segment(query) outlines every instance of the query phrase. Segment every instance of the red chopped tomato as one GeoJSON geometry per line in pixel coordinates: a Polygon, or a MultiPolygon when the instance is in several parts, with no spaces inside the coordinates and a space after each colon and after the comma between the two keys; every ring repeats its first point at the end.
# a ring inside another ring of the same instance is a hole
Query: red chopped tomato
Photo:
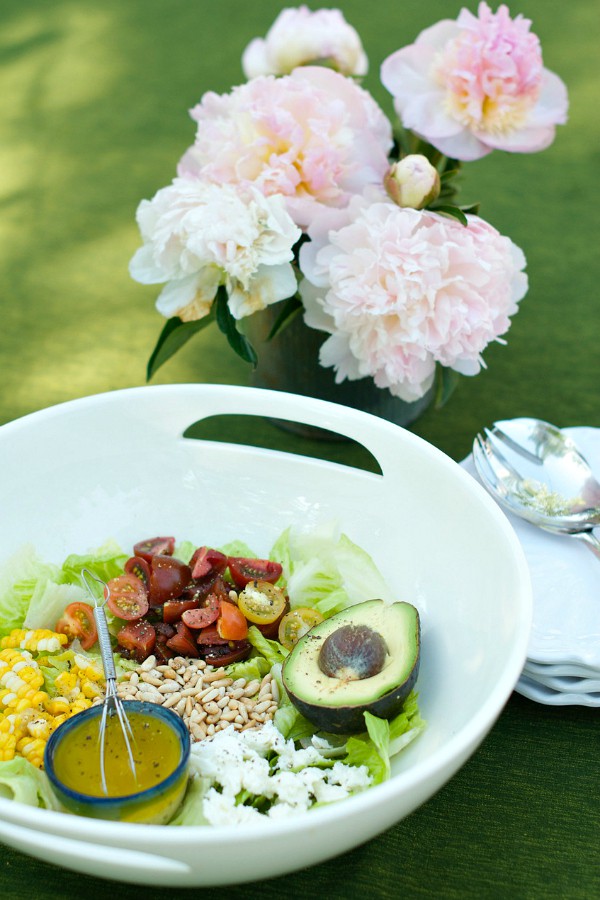
{"type": "Polygon", "coordinates": [[[132,556],[125,562],[124,570],[126,574],[132,574],[139,578],[147,588],[149,584],[150,576],[150,564],[142,557],[136,556],[132,556]]]}
{"type": "Polygon", "coordinates": [[[199,650],[195,640],[193,632],[182,622],[179,622],[176,627],[176,634],[166,641],[166,646],[179,655],[186,657],[199,657],[199,650]]]}
{"type": "Polygon", "coordinates": [[[195,551],[190,561],[190,566],[192,570],[192,576],[195,580],[203,578],[212,572],[219,574],[223,573],[227,567],[227,556],[219,551],[203,546],[195,551]]]}
{"type": "Polygon", "coordinates": [[[215,622],[220,614],[222,602],[216,594],[212,593],[208,595],[205,606],[200,607],[184,611],[181,617],[185,625],[192,629],[203,629],[215,622]]]}
{"type": "Polygon", "coordinates": [[[66,635],[70,642],[76,638],[80,641],[83,650],[89,650],[97,640],[97,630],[92,607],[85,603],[77,601],[68,605],[65,609],[63,615],[54,628],[55,632],[66,635]]]}
{"type": "Polygon", "coordinates": [[[200,607],[201,600],[189,599],[177,599],[165,602],[163,609],[163,622],[170,624],[175,624],[181,620],[182,614],[186,611],[200,607]]]}
{"type": "Polygon", "coordinates": [[[134,545],[133,552],[135,556],[141,557],[150,563],[155,555],[172,555],[175,547],[175,537],[155,537],[138,542],[134,545]]]}
{"type": "Polygon", "coordinates": [[[227,646],[222,645],[218,646],[213,645],[205,649],[203,656],[206,662],[216,667],[226,666],[249,657],[253,645],[246,641],[240,641],[238,642],[229,642],[227,646]]]}
{"type": "Polygon", "coordinates": [[[149,588],[149,601],[151,606],[158,606],[168,601],[179,597],[191,580],[191,571],[188,565],[173,557],[159,554],[154,556],[151,561],[151,566],[149,588]]]}
{"type": "Polygon", "coordinates": [[[248,634],[248,623],[244,615],[241,611],[234,603],[226,602],[222,602],[220,614],[217,623],[217,630],[221,637],[233,641],[237,641],[245,639],[248,634]]]}
{"type": "Polygon", "coordinates": [[[130,620],[139,619],[147,613],[149,608],[148,595],[144,584],[135,574],[127,573],[112,579],[108,583],[109,594],[107,604],[111,612],[119,618],[130,620]]]}
{"type": "Polygon", "coordinates": [[[117,641],[120,646],[133,653],[136,659],[142,661],[148,657],[152,652],[155,646],[156,640],[156,633],[154,627],[145,621],[131,622],[121,628],[117,635],[117,641]]]}
{"type": "Polygon", "coordinates": [[[198,646],[208,646],[229,644],[231,642],[226,638],[222,638],[218,631],[215,623],[206,627],[199,631],[196,639],[198,646]]]}
{"type": "Polygon", "coordinates": [[[167,641],[176,634],[176,630],[172,625],[161,622],[155,622],[154,627],[156,634],[156,642],[153,651],[159,663],[164,663],[174,656],[175,652],[170,649],[167,645],[167,641]]]}
{"type": "Polygon", "coordinates": [[[238,588],[242,588],[252,581],[263,581],[274,583],[278,580],[282,573],[282,567],[280,563],[273,561],[261,559],[254,559],[238,557],[228,557],[228,566],[233,580],[238,588]]]}

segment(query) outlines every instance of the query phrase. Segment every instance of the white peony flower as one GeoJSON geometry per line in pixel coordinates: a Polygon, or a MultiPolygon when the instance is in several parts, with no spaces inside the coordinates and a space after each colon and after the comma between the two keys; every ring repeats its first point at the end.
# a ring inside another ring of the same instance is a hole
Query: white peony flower
{"type": "Polygon", "coordinates": [[[157,299],[157,308],[165,317],[178,316],[186,322],[208,315],[219,285],[227,288],[231,313],[238,320],[292,295],[296,288],[296,279],[292,268],[293,248],[301,233],[285,209],[284,200],[281,196],[264,196],[256,187],[227,184],[220,185],[180,176],[169,186],[160,190],[151,201],[142,201],[138,208],[137,219],[144,243],[130,261],[130,275],[142,284],[167,283],[157,299]]]}
{"type": "Polygon", "coordinates": [[[337,9],[323,9],[311,11],[304,5],[298,8],[283,9],[264,38],[256,38],[249,44],[243,54],[242,65],[244,73],[248,79],[263,75],[288,75],[295,67],[323,62],[342,74],[349,76],[364,76],[368,69],[368,61],[358,34],[354,28],[347,23],[341,11],[337,9]]]}

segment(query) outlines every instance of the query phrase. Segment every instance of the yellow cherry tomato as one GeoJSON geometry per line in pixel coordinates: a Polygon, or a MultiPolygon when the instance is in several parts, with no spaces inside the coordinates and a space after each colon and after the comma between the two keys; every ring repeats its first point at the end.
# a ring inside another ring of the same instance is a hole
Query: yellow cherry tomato
{"type": "Polygon", "coordinates": [[[316,609],[307,607],[300,607],[289,612],[283,617],[279,626],[278,638],[281,644],[286,648],[291,650],[300,639],[314,626],[323,621],[324,617],[316,609]]]}

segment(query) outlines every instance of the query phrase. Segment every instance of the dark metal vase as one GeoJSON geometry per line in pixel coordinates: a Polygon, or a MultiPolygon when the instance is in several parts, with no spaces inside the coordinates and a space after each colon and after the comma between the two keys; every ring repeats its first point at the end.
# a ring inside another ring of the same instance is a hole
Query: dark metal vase
{"type": "MultiPolygon", "coordinates": [[[[319,349],[328,335],[305,325],[301,314],[297,314],[285,328],[271,340],[266,340],[279,310],[269,308],[263,312],[254,315],[247,321],[245,331],[258,352],[258,364],[253,374],[253,384],[257,387],[279,390],[326,400],[368,412],[402,426],[406,426],[418,419],[432,403],[434,395],[433,387],[424,397],[411,404],[392,396],[388,390],[376,387],[371,378],[335,383],[333,369],[321,367],[318,360],[319,349]]],[[[318,439],[343,440],[341,436],[325,430],[292,422],[277,420],[278,425],[297,434],[318,439]]]]}

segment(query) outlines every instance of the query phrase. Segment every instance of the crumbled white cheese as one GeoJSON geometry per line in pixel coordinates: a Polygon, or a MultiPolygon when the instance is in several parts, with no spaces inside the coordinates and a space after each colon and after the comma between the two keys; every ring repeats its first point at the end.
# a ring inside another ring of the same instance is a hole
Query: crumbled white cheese
{"type": "Polygon", "coordinates": [[[286,740],[270,721],[259,728],[237,733],[232,726],[209,738],[191,745],[197,773],[213,782],[203,801],[203,813],[209,823],[215,825],[243,824],[267,818],[283,818],[308,809],[316,803],[331,802],[347,798],[350,793],[368,788],[372,780],[365,766],[349,766],[339,761],[320,767],[329,761],[313,745],[297,751],[292,740],[286,740]],[[238,802],[238,795],[243,792],[268,802],[265,812],[238,802]]]}

